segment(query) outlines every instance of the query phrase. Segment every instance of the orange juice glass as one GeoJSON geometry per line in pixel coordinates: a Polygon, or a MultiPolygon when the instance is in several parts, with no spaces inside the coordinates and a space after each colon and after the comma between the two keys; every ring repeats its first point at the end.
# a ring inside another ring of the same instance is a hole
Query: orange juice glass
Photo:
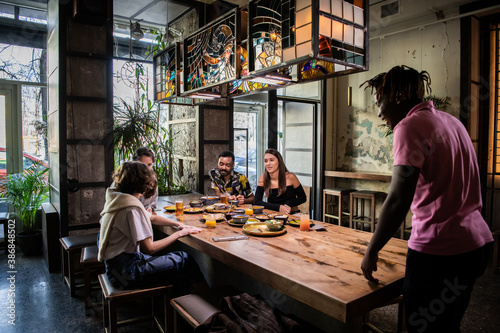
{"type": "Polygon", "coordinates": [[[253,215],[253,210],[251,205],[245,205],[245,215],[253,215]]]}
{"type": "Polygon", "coordinates": [[[300,231],[309,231],[310,229],[310,222],[309,213],[301,213],[300,218],[300,228],[299,226],[300,231]]]}
{"type": "Polygon", "coordinates": [[[176,203],[176,208],[175,212],[176,216],[183,216],[184,212],[183,207],[183,201],[181,200],[177,200],[176,203]]]}
{"type": "Polygon", "coordinates": [[[210,215],[206,218],[205,225],[208,228],[214,228],[216,225],[216,221],[214,216],[212,215],[210,215]]]}

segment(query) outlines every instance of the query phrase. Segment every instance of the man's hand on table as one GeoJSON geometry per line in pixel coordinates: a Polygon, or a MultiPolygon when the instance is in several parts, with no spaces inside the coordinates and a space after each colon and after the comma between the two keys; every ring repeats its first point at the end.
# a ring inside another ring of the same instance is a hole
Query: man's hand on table
{"type": "Polygon", "coordinates": [[[379,280],[373,277],[372,273],[377,270],[378,253],[372,254],[371,253],[367,251],[362,261],[361,266],[361,267],[364,277],[368,280],[372,282],[378,282],[379,280]]]}

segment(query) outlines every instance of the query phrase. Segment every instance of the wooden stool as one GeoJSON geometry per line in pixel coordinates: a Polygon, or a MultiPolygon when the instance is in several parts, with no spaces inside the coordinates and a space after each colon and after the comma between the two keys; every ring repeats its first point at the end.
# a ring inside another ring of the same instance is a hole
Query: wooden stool
{"type": "Polygon", "coordinates": [[[323,221],[327,223],[326,218],[327,217],[338,220],[338,225],[342,227],[342,219],[345,214],[347,216],[351,214],[348,212],[344,212],[343,203],[344,198],[349,196],[351,192],[355,191],[354,189],[338,188],[333,188],[329,189],[323,189],[323,221]],[[327,196],[333,196],[331,205],[335,205],[335,198],[337,198],[338,204],[338,210],[336,214],[329,212],[328,207],[327,200],[327,196]]]}
{"type": "Polygon", "coordinates": [[[103,315],[105,331],[114,333],[117,332],[118,327],[120,327],[148,320],[153,320],[160,330],[162,332],[166,332],[168,323],[168,309],[169,305],[168,301],[170,298],[172,286],[162,286],[143,289],[137,289],[123,290],[115,288],[109,280],[106,274],[100,274],[98,278],[103,294],[103,315]],[[117,319],[117,306],[122,303],[147,297],[151,298],[152,311],[150,315],[124,320],[119,322],[117,319]],[[163,313],[164,319],[163,328],[154,312],[154,296],[163,296],[163,313]]]}
{"type": "Polygon", "coordinates": [[[494,239],[494,251],[493,256],[492,271],[494,274],[498,274],[500,267],[499,259],[500,253],[500,230],[498,230],[493,233],[494,239]]]}
{"type": "Polygon", "coordinates": [[[174,332],[177,333],[181,332],[179,319],[179,315],[194,329],[204,322],[214,314],[218,312],[219,309],[203,298],[195,294],[190,294],[184,296],[178,297],[171,300],[170,303],[174,311],[174,332]]]}
{"type": "Polygon", "coordinates": [[[61,251],[61,272],[63,280],[69,286],[71,297],[75,297],[75,291],[77,287],[83,287],[83,285],[76,285],[75,280],[75,276],[83,273],[79,266],[79,258],[81,255],[81,249],[87,246],[97,244],[97,233],[92,234],[68,236],[59,239],[62,246],[61,251]]]}
{"type": "MultiPolygon", "coordinates": [[[[94,303],[91,302],[91,291],[93,286],[93,282],[91,278],[91,273],[96,272],[99,274],[105,272],[105,266],[104,262],[99,262],[97,258],[98,258],[98,249],[96,245],[92,246],[89,246],[82,248],[81,253],[80,263],[83,267],[84,274],[85,306],[85,312],[88,317],[91,313],[91,308],[94,303]]],[[[100,285],[97,282],[96,280],[96,285],[100,285]]]]}
{"type": "Polygon", "coordinates": [[[376,213],[375,209],[376,205],[376,201],[379,199],[385,200],[387,195],[385,192],[371,191],[361,190],[363,191],[355,191],[350,193],[350,222],[349,224],[350,228],[356,229],[357,223],[366,224],[370,224],[370,231],[373,232],[375,228],[376,220],[376,213]],[[365,206],[367,199],[370,205],[369,211],[369,215],[365,215],[365,206]],[[358,215],[358,209],[361,212],[358,215]]]}

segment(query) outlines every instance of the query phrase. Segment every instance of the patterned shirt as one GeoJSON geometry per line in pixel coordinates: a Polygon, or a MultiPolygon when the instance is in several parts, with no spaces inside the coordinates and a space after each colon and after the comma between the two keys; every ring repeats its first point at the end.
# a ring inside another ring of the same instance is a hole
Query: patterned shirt
{"type": "Polygon", "coordinates": [[[209,175],[211,179],[212,184],[212,188],[218,188],[221,193],[226,193],[230,195],[243,195],[246,199],[253,194],[253,193],[248,180],[247,177],[233,170],[227,183],[224,179],[220,174],[220,172],[218,168],[215,169],[210,170],[209,175]]]}

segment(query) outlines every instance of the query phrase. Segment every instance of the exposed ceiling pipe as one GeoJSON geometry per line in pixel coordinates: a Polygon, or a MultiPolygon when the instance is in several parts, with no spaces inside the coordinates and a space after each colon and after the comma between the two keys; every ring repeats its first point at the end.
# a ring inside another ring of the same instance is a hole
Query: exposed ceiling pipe
{"type": "Polygon", "coordinates": [[[446,22],[450,20],[459,19],[465,17],[482,13],[488,11],[493,10],[500,9],[500,4],[493,6],[473,11],[443,19],[413,27],[407,28],[392,32],[380,35],[369,37],[370,40],[378,39],[382,39],[388,36],[398,34],[416,29],[420,29],[421,30],[431,25],[446,22]]]}

